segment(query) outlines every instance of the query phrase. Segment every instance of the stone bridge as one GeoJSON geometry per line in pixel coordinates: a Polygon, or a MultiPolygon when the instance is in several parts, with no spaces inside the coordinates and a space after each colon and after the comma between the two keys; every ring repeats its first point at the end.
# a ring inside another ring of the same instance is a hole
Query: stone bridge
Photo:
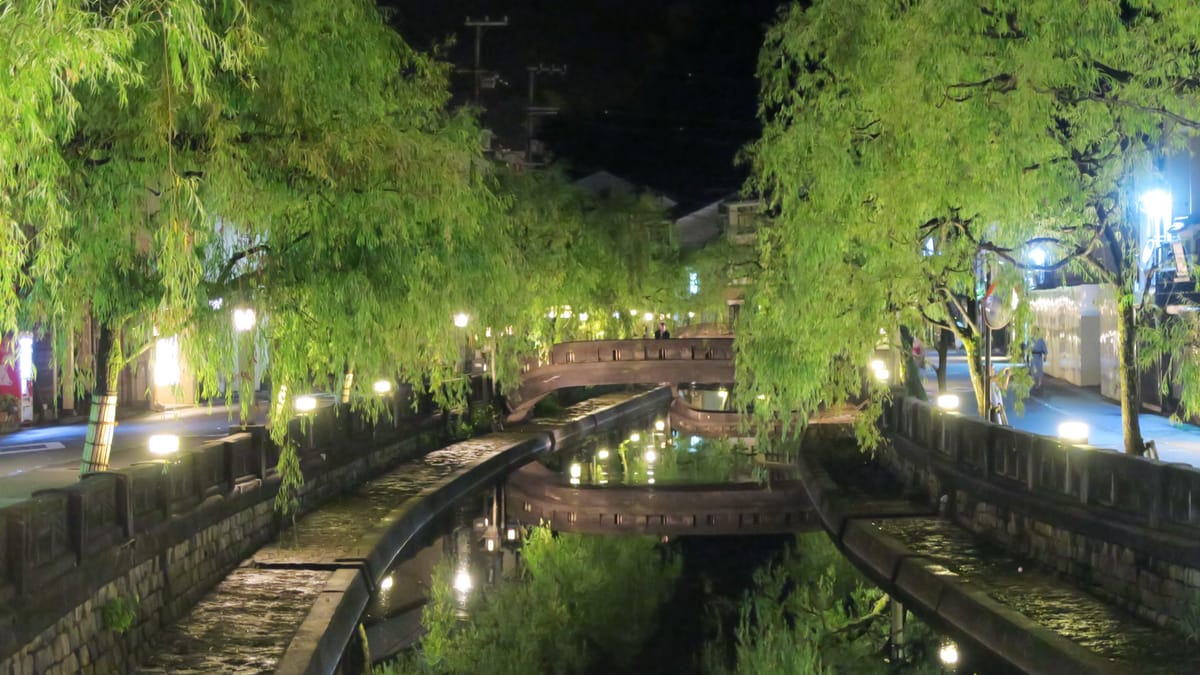
{"type": "Polygon", "coordinates": [[[559,389],[570,387],[621,384],[669,384],[673,386],[682,383],[730,384],[734,381],[733,338],[689,338],[662,340],[615,340],[560,343],[553,346],[545,359],[526,363],[521,385],[507,396],[510,412],[509,421],[523,420],[540,399],[559,389]]]}

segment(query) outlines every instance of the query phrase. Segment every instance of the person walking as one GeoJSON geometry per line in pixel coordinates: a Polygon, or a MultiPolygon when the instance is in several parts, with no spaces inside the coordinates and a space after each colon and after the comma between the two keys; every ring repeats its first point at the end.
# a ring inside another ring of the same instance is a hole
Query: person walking
{"type": "Polygon", "coordinates": [[[660,322],[654,334],[654,339],[670,339],[670,334],[666,326],[665,322],[660,322]]]}
{"type": "Polygon", "coordinates": [[[1008,422],[1004,395],[1010,384],[1012,373],[1011,369],[1005,369],[999,374],[994,366],[991,371],[989,398],[989,421],[1002,425],[1008,426],[1008,422]]]}
{"type": "Polygon", "coordinates": [[[1033,380],[1033,389],[1040,393],[1042,389],[1044,376],[1044,361],[1047,354],[1047,349],[1045,341],[1039,334],[1035,339],[1032,346],[1030,360],[1030,374],[1033,380]]]}

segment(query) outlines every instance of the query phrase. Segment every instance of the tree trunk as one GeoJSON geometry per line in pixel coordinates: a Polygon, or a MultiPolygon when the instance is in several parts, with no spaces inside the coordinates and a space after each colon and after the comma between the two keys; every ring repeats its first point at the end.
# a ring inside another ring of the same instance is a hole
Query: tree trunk
{"type": "Polygon", "coordinates": [[[938,391],[943,393],[946,389],[946,382],[948,366],[948,352],[954,341],[953,335],[949,330],[940,329],[937,350],[939,360],[937,368],[938,391]]]}
{"type": "Polygon", "coordinates": [[[108,470],[113,434],[115,427],[115,414],[118,396],[118,384],[122,362],[120,338],[111,328],[102,324],[99,330],[98,352],[96,362],[96,383],[91,402],[89,419],[80,472],[81,476],[87,473],[108,470]]]}
{"type": "Polygon", "coordinates": [[[969,370],[970,378],[980,415],[983,419],[990,419],[989,412],[989,405],[987,393],[984,389],[983,379],[983,366],[979,346],[974,339],[967,339],[963,337],[963,345],[969,370]]]}
{"type": "Polygon", "coordinates": [[[1123,293],[1118,299],[1118,346],[1121,411],[1125,452],[1132,455],[1141,456],[1146,452],[1140,429],[1140,418],[1139,374],[1136,362],[1136,333],[1135,312],[1132,297],[1123,293]]]}

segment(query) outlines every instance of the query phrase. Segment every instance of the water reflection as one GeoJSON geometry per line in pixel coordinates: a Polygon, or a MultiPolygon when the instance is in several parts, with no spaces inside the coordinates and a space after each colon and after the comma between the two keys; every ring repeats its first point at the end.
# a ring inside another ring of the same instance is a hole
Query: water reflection
{"type": "Polygon", "coordinates": [[[672,428],[664,410],[660,415],[639,420],[617,432],[588,439],[575,451],[550,455],[539,460],[547,467],[561,474],[567,484],[582,487],[656,485],[672,484],[765,483],[775,474],[788,470],[776,458],[758,451],[754,438],[710,438],[689,434],[685,435],[672,428]]]}

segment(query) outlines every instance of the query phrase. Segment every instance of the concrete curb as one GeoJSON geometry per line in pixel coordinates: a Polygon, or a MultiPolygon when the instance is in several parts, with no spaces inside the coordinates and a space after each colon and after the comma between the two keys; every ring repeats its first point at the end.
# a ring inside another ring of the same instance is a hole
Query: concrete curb
{"type": "Polygon", "coordinates": [[[920,608],[924,618],[1016,669],[1038,675],[1061,675],[1065,672],[1113,674],[1135,672],[1124,666],[1111,662],[1002,604],[926,557],[914,553],[898,540],[877,530],[868,520],[847,515],[839,505],[844,499],[836,485],[824,470],[811,464],[807,457],[800,456],[799,470],[813,504],[833,541],[852,563],[890,594],[897,596],[907,605],[920,608]]]}

